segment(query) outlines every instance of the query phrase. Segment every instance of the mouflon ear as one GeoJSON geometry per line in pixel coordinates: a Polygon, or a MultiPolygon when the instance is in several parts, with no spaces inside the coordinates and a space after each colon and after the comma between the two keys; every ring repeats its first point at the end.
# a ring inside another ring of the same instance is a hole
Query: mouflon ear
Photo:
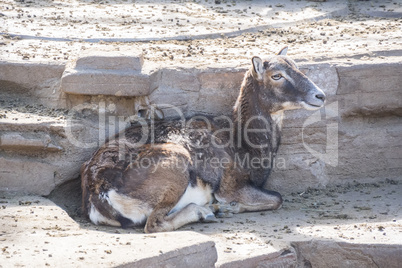
{"type": "Polygon", "coordinates": [[[264,69],[263,62],[260,57],[254,56],[252,59],[253,69],[253,73],[252,71],[253,76],[256,80],[261,81],[263,80],[263,75],[264,69]]]}
{"type": "Polygon", "coordinates": [[[279,55],[286,56],[288,48],[288,46],[284,46],[286,47],[283,47],[277,55],[279,55]]]}

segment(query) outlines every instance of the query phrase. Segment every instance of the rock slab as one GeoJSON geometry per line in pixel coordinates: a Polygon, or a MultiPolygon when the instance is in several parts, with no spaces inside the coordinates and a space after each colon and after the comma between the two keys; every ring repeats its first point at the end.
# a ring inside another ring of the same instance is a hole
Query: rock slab
{"type": "Polygon", "coordinates": [[[343,267],[365,267],[369,268],[373,267],[399,267],[402,262],[402,255],[400,254],[402,249],[401,245],[368,244],[354,244],[341,242],[313,240],[308,242],[295,242],[293,245],[298,253],[299,264],[303,263],[305,267],[339,267],[340,261],[341,261],[343,267]]]}
{"type": "Polygon", "coordinates": [[[82,54],[76,59],[67,64],[61,80],[61,85],[62,91],[69,94],[90,95],[104,95],[132,97],[139,96],[145,96],[150,94],[150,76],[141,72],[143,61],[142,54],[135,51],[100,51],[92,50],[82,54]]]}

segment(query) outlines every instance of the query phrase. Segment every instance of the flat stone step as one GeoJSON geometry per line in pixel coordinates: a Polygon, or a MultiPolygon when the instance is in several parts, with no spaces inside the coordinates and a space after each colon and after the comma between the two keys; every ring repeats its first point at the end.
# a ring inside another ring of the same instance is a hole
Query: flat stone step
{"type": "Polygon", "coordinates": [[[131,72],[127,71],[94,70],[90,69],[86,70],[69,70],[67,68],[63,75],[61,84],[63,92],[71,94],[90,95],[101,95],[124,96],[130,97],[139,96],[145,96],[150,94],[150,80],[148,75],[144,75],[135,71],[131,72]]]}
{"type": "MultiPolygon", "coordinates": [[[[40,195],[48,195],[57,185],[61,184],[65,181],[78,176],[80,166],[91,153],[88,149],[83,149],[77,146],[72,146],[66,135],[66,128],[67,122],[65,116],[58,116],[40,115],[43,111],[37,111],[37,113],[0,110],[2,117],[0,120],[0,191],[8,191],[26,193],[40,195]]],[[[77,135],[87,136],[85,129],[88,125],[84,126],[75,123],[71,128],[71,132],[77,135]]]]}
{"type": "Polygon", "coordinates": [[[75,63],[75,69],[94,69],[117,70],[130,70],[141,71],[144,62],[142,53],[137,51],[131,50],[108,50],[90,49],[82,52],[78,58],[75,63]]]}
{"type": "Polygon", "coordinates": [[[42,150],[47,151],[62,151],[62,147],[56,145],[52,143],[50,136],[45,134],[41,137],[25,137],[18,133],[7,133],[0,136],[0,148],[8,150],[34,150],[38,151],[42,150]]]}
{"type": "Polygon", "coordinates": [[[353,268],[356,267],[374,268],[381,267],[400,267],[402,260],[402,256],[401,252],[402,248],[402,244],[376,244],[373,240],[373,243],[359,244],[331,241],[313,240],[311,241],[299,242],[293,243],[293,245],[299,253],[299,262],[304,264],[308,267],[321,267],[336,268],[341,266],[353,268]]]}
{"type": "Polygon", "coordinates": [[[123,96],[131,97],[138,96],[145,96],[150,94],[151,87],[150,86],[151,81],[149,75],[141,72],[143,61],[142,54],[135,51],[107,51],[91,50],[78,56],[78,58],[68,63],[61,79],[61,87],[62,91],[69,94],[92,95],[100,95],[123,96]]]}

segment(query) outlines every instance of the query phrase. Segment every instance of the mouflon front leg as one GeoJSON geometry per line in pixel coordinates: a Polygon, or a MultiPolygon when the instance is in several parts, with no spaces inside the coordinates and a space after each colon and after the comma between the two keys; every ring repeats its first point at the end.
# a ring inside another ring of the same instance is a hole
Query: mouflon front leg
{"type": "MultiPolygon", "coordinates": [[[[221,203],[217,205],[219,211],[229,211],[232,213],[250,212],[270,210],[275,210],[280,208],[283,201],[281,195],[277,192],[268,190],[261,188],[256,187],[252,185],[245,185],[233,193],[227,195],[223,192],[215,194],[216,199],[221,203]]],[[[219,212],[217,216],[219,217],[219,212]]]]}
{"type": "Polygon", "coordinates": [[[182,209],[169,215],[167,215],[171,208],[172,207],[164,208],[155,208],[154,212],[150,215],[147,221],[145,228],[145,233],[162,232],[173,231],[185,225],[190,223],[201,222],[216,222],[216,219],[213,213],[209,208],[201,206],[191,203],[182,209]]]}

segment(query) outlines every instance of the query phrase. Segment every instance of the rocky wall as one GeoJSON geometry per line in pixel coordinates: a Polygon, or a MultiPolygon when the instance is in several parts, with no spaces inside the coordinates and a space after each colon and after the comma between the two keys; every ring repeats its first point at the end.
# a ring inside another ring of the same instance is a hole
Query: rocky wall
{"type": "MultiPolygon", "coordinates": [[[[105,55],[101,57],[92,53],[68,64],[63,73],[60,66],[43,65],[29,66],[0,64],[0,69],[8,70],[1,75],[1,93],[4,98],[1,113],[5,114],[0,120],[0,150],[2,177],[0,188],[46,195],[58,185],[78,177],[81,164],[110,136],[129,125],[132,119],[148,116],[150,107],[158,107],[163,111],[165,118],[177,117],[180,112],[186,117],[201,113],[214,116],[229,115],[236,99],[246,68],[167,68],[147,67],[140,54],[129,57],[125,51],[118,55],[105,55]],[[28,99],[33,106],[46,107],[45,112],[39,108],[33,111],[23,107],[28,99]],[[7,106],[7,95],[19,100],[7,106]],[[139,83],[127,76],[134,73],[140,79],[139,83]],[[125,76],[124,83],[119,84],[119,76],[125,76]],[[53,109],[50,115],[46,112],[48,107],[53,109]],[[31,72],[40,72],[40,76],[34,76],[31,72]],[[100,86],[93,86],[95,79],[100,86]],[[19,77],[12,74],[18,71],[19,77]]],[[[402,89],[402,65],[398,63],[347,65],[343,63],[305,63],[299,65],[314,82],[324,90],[328,97],[326,107],[315,112],[301,110],[287,111],[284,118],[282,143],[267,187],[284,192],[303,191],[309,187],[324,187],[330,184],[340,184],[354,181],[371,181],[389,179],[402,179],[402,89]]]]}

